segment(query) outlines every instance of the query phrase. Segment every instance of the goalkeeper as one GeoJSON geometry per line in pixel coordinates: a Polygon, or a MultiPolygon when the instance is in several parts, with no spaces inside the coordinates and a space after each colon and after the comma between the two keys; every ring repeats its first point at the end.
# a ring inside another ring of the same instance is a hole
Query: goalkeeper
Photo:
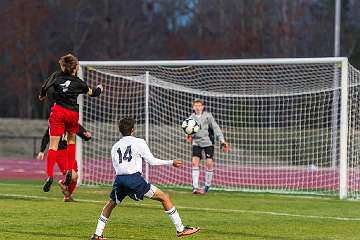
{"type": "Polygon", "coordinates": [[[205,106],[203,100],[199,99],[195,99],[192,103],[192,107],[194,112],[190,117],[194,119],[198,122],[200,126],[200,130],[196,133],[187,137],[188,142],[192,144],[192,184],[193,188],[192,193],[195,194],[207,193],[211,185],[212,180],[213,176],[214,160],[214,151],[215,137],[219,140],[221,144],[221,149],[225,152],[229,152],[229,144],[225,140],[222,132],[211,113],[204,111],[205,106]],[[199,174],[200,176],[199,163],[203,156],[203,152],[205,153],[206,163],[205,181],[205,185],[202,191],[199,190],[199,174]]]}

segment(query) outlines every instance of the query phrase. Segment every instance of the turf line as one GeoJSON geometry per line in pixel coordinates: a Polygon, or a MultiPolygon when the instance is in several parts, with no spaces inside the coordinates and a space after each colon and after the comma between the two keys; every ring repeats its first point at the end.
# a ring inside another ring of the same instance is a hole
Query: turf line
{"type": "MultiPolygon", "coordinates": [[[[215,190],[210,194],[215,195],[220,195],[223,193],[239,193],[260,194],[278,197],[279,198],[288,198],[307,199],[328,200],[334,200],[336,201],[340,199],[338,199],[334,197],[325,197],[322,195],[300,195],[284,194],[265,192],[243,192],[239,191],[239,192],[224,191],[222,192],[218,190],[215,190]]],[[[188,193],[192,191],[189,187],[189,191],[174,190],[170,188],[165,188],[163,189],[167,192],[174,192],[178,194],[190,194],[188,193]]],[[[25,184],[15,183],[1,183],[0,181],[0,186],[24,186],[24,185],[25,184]]],[[[25,185],[26,187],[37,188],[42,188],[41,184],[37,185],[31,184],[27,184],[25,185]]],[[[81,186],[81,188],[87,189],[91,188],[98,189],[105,186],[98,187],[96,186],[91,186],[91,187],[84,185],[86,186],[81,186]]],[[[111,185],[109,185],[107,190],[111,189],[111,185]]],[[[348,199],[354,201],[358,201],[355,199],[348,199]]]]}
{"type": "MultiPolygon", "coordinates": [[[[178,206],[177,204],[176,208],[179,209],[198,211],[204,211],[220,213],[242,213],[260,215],[265,215],[280,216],[298,218],[317,219],[321,219],[341,221],[360,221],[360,216],[359,218],[355,217],[354,218],[348,217],[334,217],[330,216],[308,215],[295,214],[280,212],[265,211],[251,210],[232,209],[228,209],[206,208],[196,207],[178,206]]],[[[1,194],[0,192],[0,196],[5,197],[17,198],[22,199],[27,199],[48,200],[59,200],[59,198],[42,196],[31,195],[11,194],[1,194]]],[[[152,204],[142,203],[126,203],[126,205],[137,206],[148,208],[161,208],[160,206],[152,204]]],[[[104,201],[85,199],[77,199],[78,202],[93,203],[99,203],[103,204],[106,202],[104,201]]]]}

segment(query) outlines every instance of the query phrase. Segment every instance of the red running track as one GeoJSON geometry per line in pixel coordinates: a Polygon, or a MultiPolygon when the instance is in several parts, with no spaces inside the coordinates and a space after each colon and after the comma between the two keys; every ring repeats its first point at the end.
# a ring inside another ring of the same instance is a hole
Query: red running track
{"type": "MultiPolygon", "coordinates": [[[[299,166],[300,167],[262,167],[254,165],[245,166],[237,165],[226,165],[216,164],[214,172],[213,185],[218,186],[224,186],[237,189],[241,188],[258,189],[267,189],[296,190],[313,190],[317,189],[325,191],[337,191],[339,188],[339,172],[338,168],[323,168],[299,166]]],[[[169,166],[160,166],[150,167],[150,182],[160,184],[166,184],[191,185],[191,164],[186,161],[180,169],[176,169],[169,166]]],[[[87,182],[92,182],[111,183],[114,177],[114,172],[111,160],[88,160],[84,168],[84,174],[83,179],[87,182]]],[[[349,190],[360,190],[360,169],[348,170],[349,180],[349,190]]],[[[200,178],[204,181],[204,168],[200,168],[201,172],[200,178]]],[[[143,173],[145,171],[143,166],[143,173]]]]}
{"type": "MultiPolygon", "coordinates": [[[[319,189],[333,191],[338,189],[339,178],[338,169],[324,168],[312,168],[298,167],[286,168],[272,167],[262,168],[255,166],[237,166],[217,165],[214,172],[214,179],[213,184],[216,186],[224,186],[236,188],[245,187],[260,189],[264,187],[269,188],[283,189],[284,190],[319,189]]],[[[31,179],[42,180],[46,178],[45,171],[45,161],[41,161],[33,159],[24,160],[10,159],[0,159],[0,179],[31,179]]],[[[189,163],[185,163],[181,169],[176,169],[169,166],[150,167],[150,181],[159,184],[168,184],[191,185],[191,167],[189,163]]],[[[111,183],[114,177],[114,169],[113,171],[111,160],[94,160],[88,161],[84,169],[84,180],[87,182],[92,182],[111,183]]],[[[356,169],[348,171],[349,179],[349,189],[355,191],[360,191],[360,169],[356,169]]],[[[58,176],[62,176],[56,165],[55,174],[58,176]]],[[[201,167],[201,178],[204,179],[204,169],[201,167]]]]}
{"type": "MultiPolygon", "coordinates": [[[[45,169],[45,160],[41,161],[34,159],[21,160],[17,159],[0,159],[0,179],[24,180],[42,180],[46,178],[45,169]]],[[[56,165],[55,170],[55,176],[62,176],[62,175],[56,165]]]]}

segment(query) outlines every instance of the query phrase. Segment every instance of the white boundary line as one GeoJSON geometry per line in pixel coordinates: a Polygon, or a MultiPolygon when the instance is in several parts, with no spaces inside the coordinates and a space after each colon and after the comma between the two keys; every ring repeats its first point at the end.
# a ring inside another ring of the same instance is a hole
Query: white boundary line
{"type": "MultiPolygon", "coordinates": [[[[333,197],[326,197],[326,195],[316,194],[300,193],[293,193],[287,194],[289,193],[275,192],[253,191],[248,191],[244,190],[240,191],[225,190],[213,188],[212,195],[218,195],[222,193],[246,194],[265,195],[271,196],[279,198],[285,198],[308,199],[315,199],[320,201],[323,200],[327,201],[332,200],[336,201],[340,199],[333,197]]],[[[191,187],[183,187],[175,186],[176,190],[175,190],[168,186],[161,186],[164,191],[169,192],[173,192],[179,194],[189,194],[191,187]],[[184,189],[189,191],[182,191],[184,189]],[[181,188],[182,190],[177,190],[181,188]]],[[[108,186],[104,185],[93,186],[83,185],[80,187],[83,189],[94,189],[98,190],[102,188],[107,193],[111,191],[111,185],[108,186]],[[107,187],[107,189],[104,188],[107,187]]],[[[0,182],[0,186],[24,186],[24,184],[10,183],[4,183],[0,182]]],[[[42,188],[42,185],[26,184],[27,187],[34,188],[42,188]]],[[[359,199],[347,199],[350,201],[359,201],[359,199]]]]}
{"type": "MultiPolygon", "coordinates": [[[[187,210],[202,211],[214,212],[219,213],[244,213],[258,215],[265,215],[280,216],[298,218],[317,219],[321,219],[341,221],[360,221],[360,217],[348,218],[350,217],[334,217],[328,216],[308,215],[294,214],[282,212],[262,211],[252,210],[230,209],[206,208],[197,207],[175,206],[179,209],[187,210]]],[[[42,196],[31,195],[9,194],[0,194],[0,196],[4,197],[32,199],[45,200],[59,200],[59,198],[42,196]]],[[[126,203],[126,205],[135,206],[139,206],[147,208],[162,208],[153,204],[139,203],[126,203]]],[[[93,203],[105,203],[106,201],[93,200],[85,199],[77,199],[78,202],[93,203]]]]}
{"type": "MultiPolygon", "coordinates": [[[[309,195],[302,193],[289,193],[291,194],[278,192],[272,193],[274,192],[252,191],[239,191],[225,190],[213,188],[211,195],[220,195],[223,193],[240,194],[238,195],[246,194],[265,195],[280,198],[285,198],[308,199],[315,199],[320,201],[325,199],[325,201],[330,200],[338,201],[340,199],[333,197],[325,197],[325,195],[317,194],[309,195]]],[[[168,186],[162,186],[160,185],[162,189],[168,192],[173,192],[179,194],[189,194],[191,191],[191,187],[175,186],[176,190],[168,186]]],[[[107,193],[111,191],[111,185],[105,186],[107,185],[88,186],[90,185],[82,185],[81,188],[84,189],[95,189],[97,190],[102,189],[107,193]]],[[[27,184],[7,183],[0,182],[0,186],[24,186],[32,188],[42,188],[42,185],[27,184]]],[[[349,201],[359,201],[356,199],[349,199],[349,201]]]]}

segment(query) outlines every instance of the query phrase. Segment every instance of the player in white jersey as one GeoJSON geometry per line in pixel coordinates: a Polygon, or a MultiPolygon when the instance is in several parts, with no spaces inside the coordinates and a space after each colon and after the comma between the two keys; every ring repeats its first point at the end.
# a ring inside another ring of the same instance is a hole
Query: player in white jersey
{"type": "Polygon", "coordinates": [[[149,183],[141,176],[142,170],[142,161],[143,159],[151,165],[172,165],[175,167],[180,167],[183,161],[179,160],[161,160],[154,157],[151,152],[145,140],[134,137],[134,128],[135,120],[131,118],[124,118],[120,120],[119,126],[119,130],[123,136],[112,148],[111,153],[113,165],[116,172],[116,176],[110,196],[110,200],[105,205],[99,218],[95,233],[89,240],[104,240],[103,233],[106,223],[111,214],[112,210],[127,196],[137,201],[141,200],[145,197],[161,202],[165,211],[169,216],[171,220],[175,225],[178,237],[182,237],[194,234],[200,230],[198,227],[191,227],[183,225],[180,217],[169,196],[153,185],[149,183]]]}

